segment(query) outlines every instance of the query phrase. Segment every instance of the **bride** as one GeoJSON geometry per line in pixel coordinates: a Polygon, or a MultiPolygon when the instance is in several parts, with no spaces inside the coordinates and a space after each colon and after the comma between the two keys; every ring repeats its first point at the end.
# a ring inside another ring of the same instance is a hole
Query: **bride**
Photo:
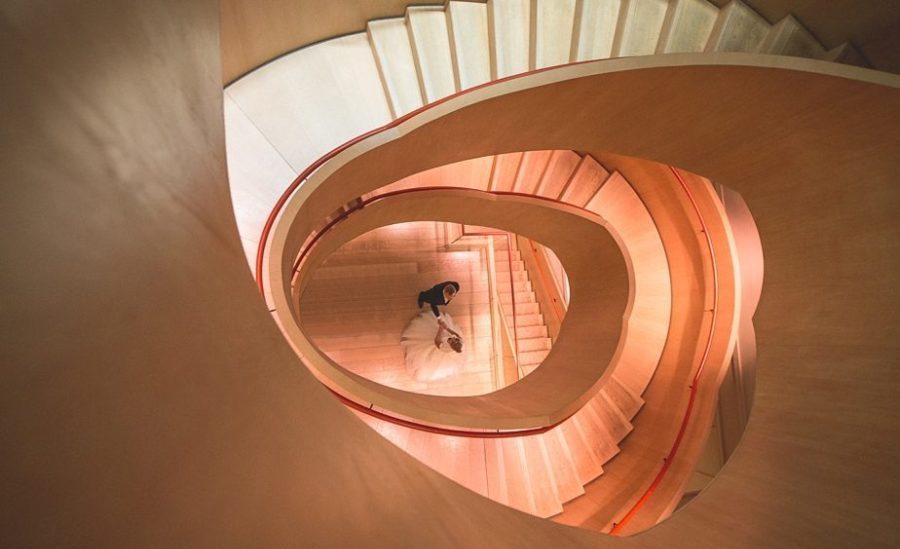
{"type": "Polygon", "coordinates": [[[401,343],[405,353],[406,369],[419,382],[430,382],[447,378],[461,370],[465,361],[462,339],[455,324],[449,314],[444,313],[438,318],[429,311],[424,311],[413,318],[402,334],[401,343]]]}

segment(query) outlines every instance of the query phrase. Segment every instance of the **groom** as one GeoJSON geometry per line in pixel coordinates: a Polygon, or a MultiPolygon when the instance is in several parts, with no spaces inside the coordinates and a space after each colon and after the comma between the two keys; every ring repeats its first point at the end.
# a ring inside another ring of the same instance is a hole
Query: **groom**
{"type": "Polygon", "coordinates": [[[435,285],[430,289],[419,293],[417,303],[420,310],[424,303],[428,303],[431,307],[432,312],[436,318],[440,318],[441,316],[438,306],[445,306],[454,298],[459,291],[460,287],[459,283],[454,281],[446,281],[435,285]]]}
{"type": "Polygon", "coordinates": [[[435,285],[430,289],[419,293],[417,303],[420,310],[425,302],[430,305],[433,314],[436,318],[439,326],[438,331],[435,337],[437,343],[440,338],[442,330],[446,330],[458,339],[460,338],[459,334],[449,328],[442,318],[438,306],[446,306],[456,296],[459,291],[460,287],[459,283],[454,281],[446,281],[435,285]]]}

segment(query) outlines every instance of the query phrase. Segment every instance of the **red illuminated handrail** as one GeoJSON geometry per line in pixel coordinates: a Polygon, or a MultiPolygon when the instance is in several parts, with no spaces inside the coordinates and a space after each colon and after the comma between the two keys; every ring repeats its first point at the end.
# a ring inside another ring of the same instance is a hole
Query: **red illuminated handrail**
{"type": "Polygon", "coordinates": [[[647,489],[622,519],[614,524],[609,534],[618,535],[652,496],[660,485],[669,469],[679,449],[691,417],[698,388],[700,377],[706,365],[711,349],[717,317],[719,295],[718,288],[718,271],[716,255],[708,227],[696,201],[687,184],[676,167],[669,166],[689,200],[698,218],[707,246],[711,263],[712,281],[713,288],[711,313],[710,330],[704,350],[695,373],[691,382],[688,403],[679,430],[671,447],[656,477],[647,489]]]}

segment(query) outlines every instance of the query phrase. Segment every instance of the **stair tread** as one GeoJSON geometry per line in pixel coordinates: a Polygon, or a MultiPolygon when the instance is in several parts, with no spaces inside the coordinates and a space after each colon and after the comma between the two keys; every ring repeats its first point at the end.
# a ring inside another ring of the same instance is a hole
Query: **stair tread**
{"type": "Polygon", "coordinates": [[[457,92],[454,73],[446,15],[443,6],[411,6],[407,8],[407,23],[410,34],[414,55],[417,62],[419,81],[427,102],[432,102],[457,92]]]}
{"type": "Polygon", "coordinates": [[[447,8],[449,15],[451,40],[460,89],[465,89],[488,82],[491,78],[487,8],[485,4],[457,1],[453,0],[448,3],[447,8]]]}
{"type": "Polygon", "coordinates": [[[422,106],[424,102],[417,75],[415,63],[405,20],[402,17],[369,21],[367,28],[370,41],[389,100],[395,118],[403,115],[422,106]]]}

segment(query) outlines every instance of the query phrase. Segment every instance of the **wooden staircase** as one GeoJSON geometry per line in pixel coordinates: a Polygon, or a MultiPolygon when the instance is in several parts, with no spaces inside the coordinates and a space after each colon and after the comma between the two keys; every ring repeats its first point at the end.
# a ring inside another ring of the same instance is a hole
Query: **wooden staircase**
{"type": "MultiPolygon", "coordinates": [[[[568,151],[532,151],[469,160],[423,172],[379,189],[377,193],[420,187],[456,186],[463,180],[466,188],[508,190],[539,195],[582,207],[614,223],[635,263],[635,313],[627,319],[634,337],[624,345],[622,357],[598,393],[576,414],[552,430],[539,435],[501,439],[455,437],[413,430],[360,414],[361,418],[392,442],[445,475],[486,496],[526,512],[545,517],[561,513],[563,504],[584,493],[584,486],[602,474],[604,464],[617,455],[621,441],[632,431],[631,421],[643,405],[641,395],[655,369],[667,332],[669,298],[666,284],[658,287],[660,274],[668,277],[664,251],[655,227],[638,196],[619,172],[608,170],[593,158],[568,151]]],[[[445,223],[412,223],[380,228],[341,246],[317,271],[301,299],[300,312],[304,329],[324,352],[348,369],[382,383],[409,390],[440,394],[476,394],[491,390],[487,373],[491,352],[488,339],[477,337],[490,331],[489,298],[484,253],[476,251],[475,240],[457,239],[445,223]],[[447,309],[460,323],[464,337],[477,342],[479,353],[469,361],[461,379],[446,386],[429,386],[404,380],[402,352],[398,344],[399,335],[411,315],[410,295],[436,281],[452,278],[461,281],[463,292],[447,309]],[[378,298],[356,293],[358,287],[378,286],[378,298]]],[[[514,239],[496,235],[493,240],[499,294],[509,324],[512,319],[512,294],[515,290],[520,375],[531,373],[550,352],[551,343],[533,284],[514,239]]],[[[465,227],[473,236],[498,231],[492,228],[465,227]]]]}
{"type": "MultiPolygon", "coordinates": [[[[848,43],[825,48],[792,15],[771,23],[738,0],[720,8],[705,0],[493,0],[485,3],[450,0],[444,7],[409,7],[405,17],[370,21],[365,32],[318,43],[273,61],[229,86],[224,95],[229,175],[239,229],[250,260],[255,255],[262,224],[280,192],[294,176],[331,148],[437,99],[495,79],[565,62],[681,52],[745,52],[800,56],[865,65],[865,59],[848,43]]],[[[618,232],[634,266],[635,299],[627,323],[627,337],[618,362],[595,397],[576,414],[548,433],[524,438],[492,439],[449,437],[403,428],[363,415],[362,419],[403,449],[459,483],[503,503],[540,516],[559,514],[563,503],[583,493],[583,485],[598,477],[631,429],[631,421],[644,402],[641,397],[654,372],[667,334],[671,295],[665,253],[652,219],[627,181],[592,158],[569,151],[527,151],[470,160],[414,175],[380,190],[442,185],[527,193],[558,199],[596,213],[618,232]]],[[[448,278],[458,279],[465,289],[449,310],[460,323],[475,358],[454,394],[476,394],[488,385],[479,363],[488,363],[492,349],[480,338],[489,310],[484,269],[472,269],[472,252],[456,251],[426,259],[412,259],[400,249],[386,253],[375,240],[334,254],[316,274],[302,301],[302,326],[336,362],[386,384],[402,384],[402,353],[396,340],[409,318],[408,309],[416,291],[448,278]],[[363,263],[370,278],[351,293],[346,288],[363,263]],[[365,290],[371,283],[380,289],[374,299],[365,290]],[[364,319],[359,313],[361,302],[367,307],[364,319]]],[[[549,341],[533,297],[532,280],[521,269],[518,249],[506,268],[516,280],[505,292],[516,296],[520,362],[526,374],[548,354],[549,341]]],[[[439,393],[447,388],[407,385],[408,390],[439,393]]],[[[499,269],[505,254],[497,253],[499,269]]]]}

